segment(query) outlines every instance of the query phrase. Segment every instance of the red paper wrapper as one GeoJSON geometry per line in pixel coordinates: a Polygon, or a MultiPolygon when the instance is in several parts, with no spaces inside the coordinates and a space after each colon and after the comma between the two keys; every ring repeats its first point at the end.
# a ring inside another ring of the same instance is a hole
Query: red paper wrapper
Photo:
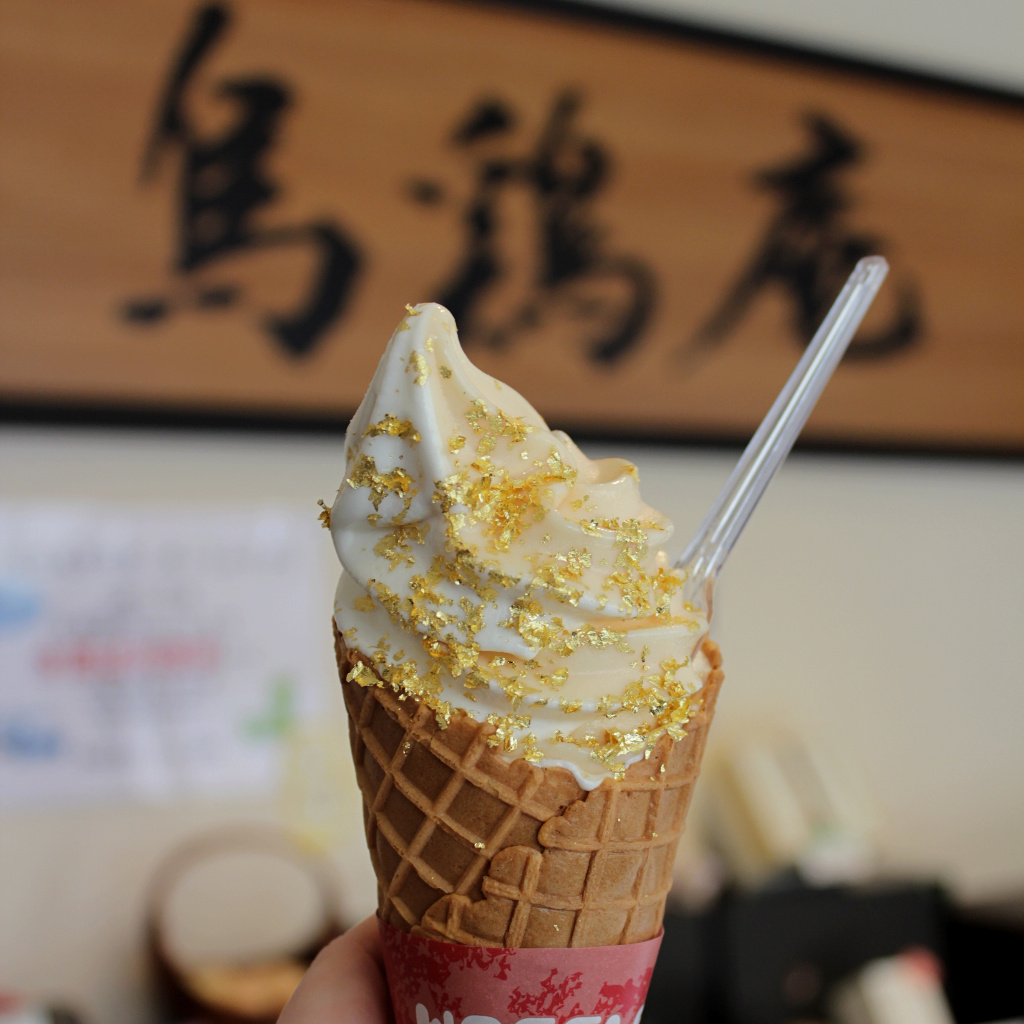
{"type": "Polygon", "coordinates": [[[661,941],[661,935],[644,943],[588,948],[507,949],[457,945],[412,936],[379,921],[386,970],[396,1024],[638,1024],[661,941]]]}

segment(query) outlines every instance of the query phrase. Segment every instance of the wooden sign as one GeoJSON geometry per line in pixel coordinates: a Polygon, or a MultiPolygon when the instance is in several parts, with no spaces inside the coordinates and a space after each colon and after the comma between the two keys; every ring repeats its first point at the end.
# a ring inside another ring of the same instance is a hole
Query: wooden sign
{"type": "Polygon", "coordinates": [[[520,390],[555,424],[587,432],[694,439],[746,439],[764,414],[859,256],[881,251],[893,266],[882,295],[806,430],[809,440],[828,444],[1021,453],[1024,445],[1024,102],[670,30],[544,8],[430,0],[240,0],[236,3],[9,0],[2,7],[0,396],[14,415],[152,413],[342,423],[354,410],[405,304],[436,299],[455,313],[466,350],[481,367],[520,390]]]}

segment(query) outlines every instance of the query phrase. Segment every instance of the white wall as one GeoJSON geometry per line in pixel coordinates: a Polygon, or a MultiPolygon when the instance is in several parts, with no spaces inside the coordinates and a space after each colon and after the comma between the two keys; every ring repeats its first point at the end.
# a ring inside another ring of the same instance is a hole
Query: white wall
{"type": "Polygon", "coordinates": [[[674,0],[595,0],[596,4],[774,40],[932,74],[1019,93],[1024,92],[1024,61],[1021,57],[1021,42],[1024,38],[1024,5],[1017,0],[849,0],[674,0]]]}
{"type": "MultiPolygon", "coordinates": [[[[724,650],[726,679],[707,757],[746,729],[785,723],[816,740],[861,776],[881,813],[881,852],[888,871],[929,875],[944,880],[966,899],[1024,889],[1024,532],[1024,468],[1019,464],[952,463],[933,460],[799,454],[792,456],[766,494],[720,579],[713,632],[724,650]]],[[[648,499],[677,517],[681,534],[689,535],[730,467],[732,456],[637,450],[627,453],[638,462],[648,499]]]]}
{"type": "MultiPolygon", "coordinates": [[[[936,874],[968,897],[1024,886],[1024,755],[1019,734],[1024,721],[1024,535],[1024,468],[1019,464],[797,453],[774,481],[722,576],[713,629],[725,652],[727,677],[709,756],[748,720],[787,722],[822,739],[864,776],[883,813],[882,848],[892,869],[936,874]]],[[[0,477],[3,495],[143,502],[279,503],[315,513],[316,498],[334,495],[343,469],[342,440],[6,428],[0,434],[0,477]]],[[[590,454],[622,454],[639,464],[644,496],[676,519],[680,543],[693,531],[736,460],[736,453],[604,444],[587,446],[590,454]]],[[[325,538],[321,591],[327,609],[336,572],[333,552],[325,538]]],[[[333,686],[332,654],[325,634],[322,658],[324,685],[333,686]]],[[[17,820],[4,827],[0,855],[16,846],[17,820]]]]}

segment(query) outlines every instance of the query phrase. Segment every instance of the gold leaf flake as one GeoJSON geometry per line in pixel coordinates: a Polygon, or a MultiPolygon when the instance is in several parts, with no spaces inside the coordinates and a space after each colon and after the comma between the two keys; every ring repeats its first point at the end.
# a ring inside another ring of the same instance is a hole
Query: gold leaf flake
{"type": "Polygon", "coordinates": [[[546,676],[540,676],[539,679],[542,685],[557,689],[564,685],[568,679],[569,673],[567,668],[563,667],[546,676]]]}
{"type": "Polygon", "coordinates": [[[495,727],[495,733],[487,738],[487,745],[494,747],[500,746],[503,751],[510,753],[516,749],[518,741],[515,735],[516,731],[528,729],[530,722],[530,716],[511,714],[502,716],[494,713],[487,716],[486,722],[495,727]]]}
{"type": "Polygon", "coordinates": [[[524,748],[522,755],[523,759],[533,764],[539,764],[543,759],[543,753],[535,746],[524,748]]]}
{"type": "Polygon", "coordinates": [[[369,488],[374,509],[378,511],[383,500],[390,492],[404,498],[406,512],[416,491],[412,476],[400,467],[387,473],[380,473],[373,458],[366,455],[361,455],[352,476],[347,479],[347,483],[355,489],[369,488]]]}
{"type": "Polygon", "coordinates": [[[322,499],[318,499],[317,505],[322,509],[318,516],[318,520],[320,521],[324,528],[330,530],[331,526],[331,509],[326,505],[322,499]]]}
{"type": "Polygon", "coordinates": [[[373,552],[389,561],[389,571],[393,570],[404,561],[411,566],[415,560],[412,554],[412,541],[422,546],[425,542],[425,536],[429,529],[429,524],[411,523],[398,523],[378,541],[373,552]]]}
{"type": "Polygon", "coordinates": [[[409,357],[407,369],[415,371],[414,383],[419,386],[424,386],[429,375],[429,366],[426,360],[422,354],[418,352],[413,352],[409,357]]]}
{"type": "Polygon", "coordinates": [[[477,445],[477,452],[485,456],[493,451],[499,439],[505,439],[510,446],[521,443],[534,429],[532,425],[524,423],[521,417],[509,417],[499,408],[492,414],[489,410],[486,402],[482,399],[474,399],[465,415],[473,430],[479,437],[477,445]]]}
{"type": "Polygon", "coordinates": [[[368,425],[363,432],[363,437],[370,437],[387,435],[409,440],[412,443],[418,443],[421,439],[420,434],[414,428],[411,422],[407,420],[401,420],[389,413],[377,423],[368,425]]]}
{"type": "Polygon", "coordinates": [[[564,557],[569,573],[578,579],[582,576],[584,570],[590,568],[592,564],[592,557],[586,548],[571,548],[564,557]]]}
{"type": "Polygon", "coordinates": [[[363,687],[379,685],[379,681],[373,671],[362,662],[358,662],[349,672],[346,676],[346,682],[354,682],[363,687]]]}

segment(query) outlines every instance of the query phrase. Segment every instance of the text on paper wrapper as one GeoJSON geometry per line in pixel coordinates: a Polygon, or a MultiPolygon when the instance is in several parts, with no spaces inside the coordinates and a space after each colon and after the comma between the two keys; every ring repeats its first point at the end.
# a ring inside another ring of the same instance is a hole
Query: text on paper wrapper
{"type": "MultiPolygon", "coordinates": [[[[457,1022],[450,1011],[444,1011],[441,1020],[432,1018],[424,1005],[420,1002],[416,1007],[416,1024],[558,1024],[558,1020],[552,1016],[537,1017],[533,1016],[521,1018],[515,1021],[504,1022],[490,1015],[469,1014],[457,1022]]],[[[619,1014],[614,1014],[607,1018],[597,1015],[574,1016],[564,1024],[623,1024],[619,1014]]],[[[642,1012],[642,1008],[632,1024],[638,1024],[642,1012]]]]}

